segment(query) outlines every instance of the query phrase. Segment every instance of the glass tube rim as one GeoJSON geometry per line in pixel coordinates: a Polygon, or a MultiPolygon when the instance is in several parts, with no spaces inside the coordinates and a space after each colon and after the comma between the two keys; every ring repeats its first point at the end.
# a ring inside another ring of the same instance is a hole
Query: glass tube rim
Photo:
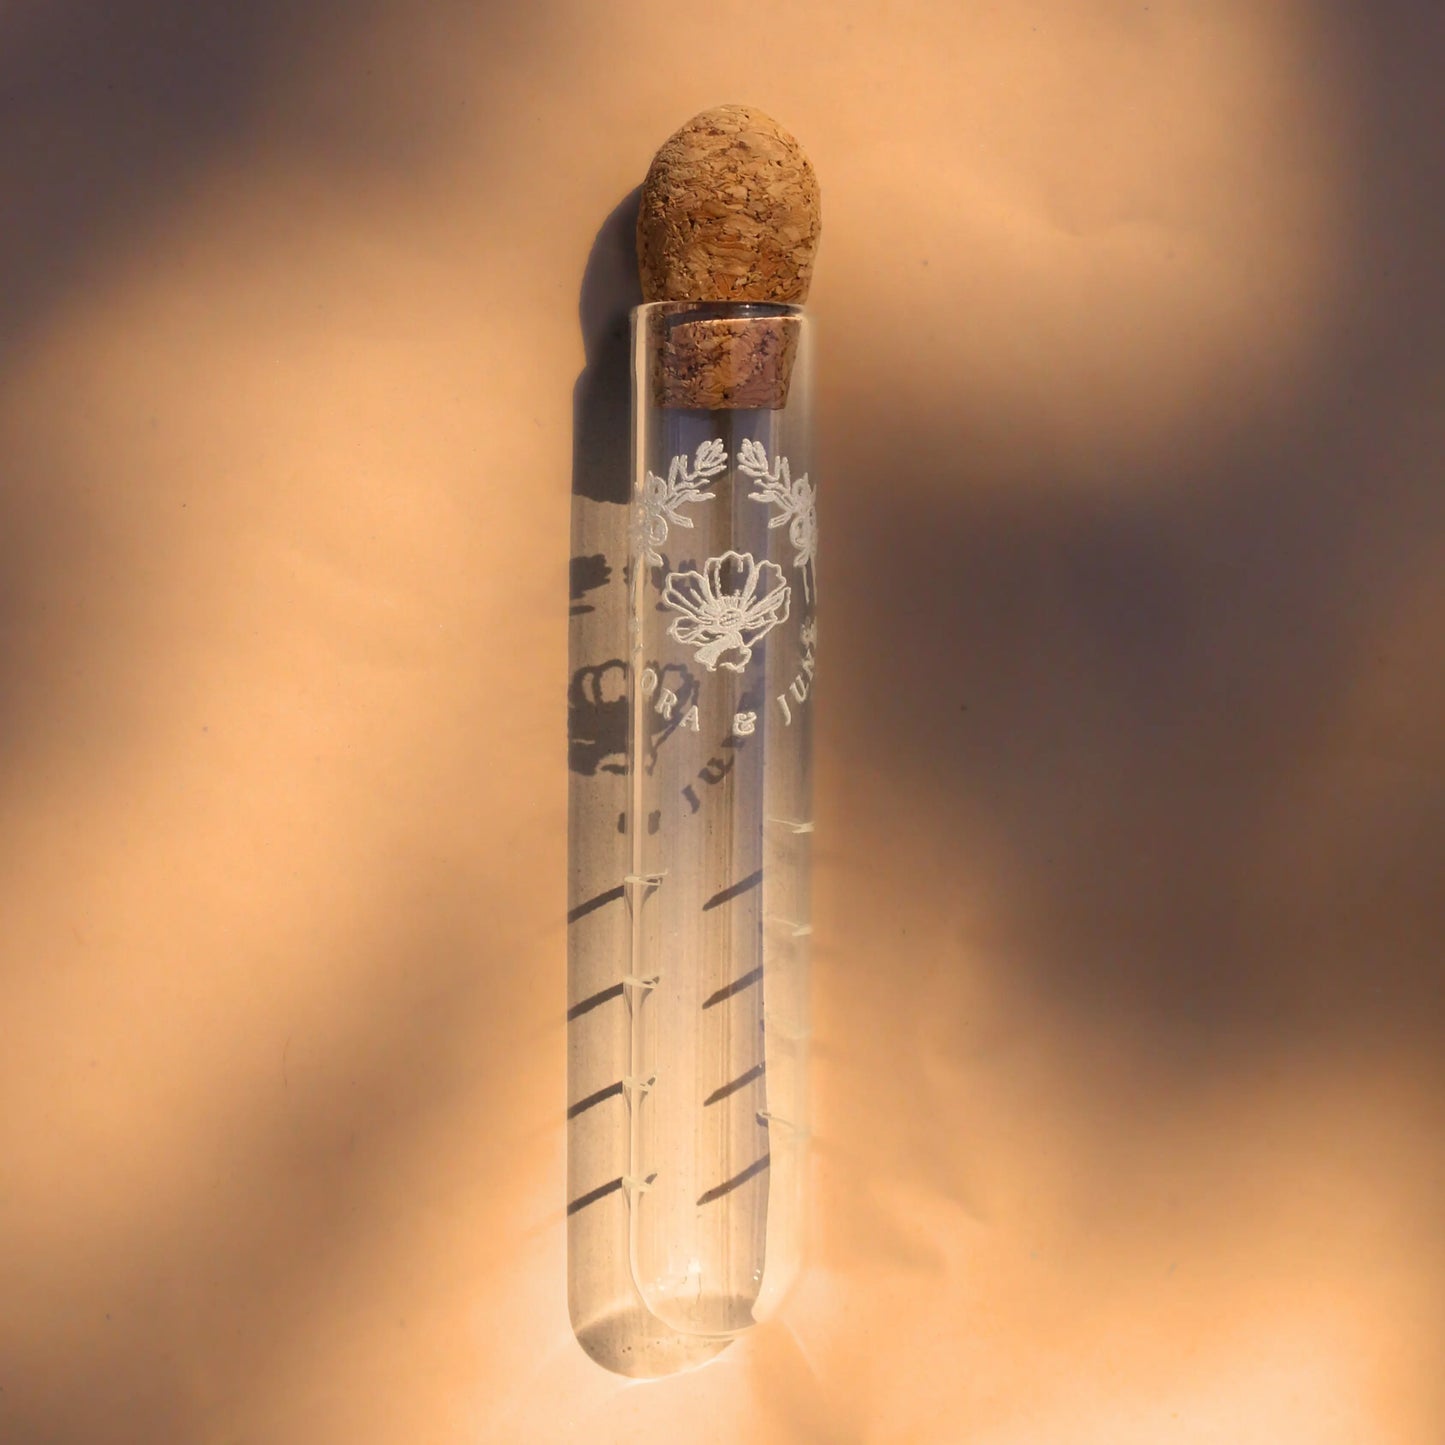
{"type": "Polygon", "coordinates": [[[754,319],[788,317],[807,319],[810,314],[806,305],[799,303],[752,301],[659,300],[640,303],[633,308],[633,317],[695,317],[701,319],[754,319]]]}

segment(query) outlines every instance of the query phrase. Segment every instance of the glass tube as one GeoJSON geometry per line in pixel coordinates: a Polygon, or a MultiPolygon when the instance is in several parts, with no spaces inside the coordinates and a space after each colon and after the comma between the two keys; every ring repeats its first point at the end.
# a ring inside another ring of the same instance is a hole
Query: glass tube
{"type": "Polygon", "coordinates": [[[629,907],[632,946],[624,990],[630,1019],[629,1253],[634,1284],[649,1310],[676,1332],[733,1335],[773,1310],[799,1270],[802,1243],[812,816],[811,696],[816,639],[815,512],[810,443],[809,326],[798,306],[660,303],[638,307],[633,323],[635,422],[630,587],[629,907]],[[743,378],[721,406],[671,405],[697,398],[667,393],[666,374],[679,360],[668,326],[690,319],[722,324],[741,366],[780,334],[788,340],[762,391],[743,378]]]}

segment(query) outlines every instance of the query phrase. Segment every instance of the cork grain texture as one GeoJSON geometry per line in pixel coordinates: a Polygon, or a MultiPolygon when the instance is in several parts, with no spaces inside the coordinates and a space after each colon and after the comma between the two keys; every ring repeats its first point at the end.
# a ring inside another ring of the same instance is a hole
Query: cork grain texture
{"type": "MultiPolygon", "coordinates": [[[[651,302],[803,303],[808,296],[821,228],[819,184],[813,167],[797,140],[774,119],[753,107],[732,103],[697,114],[670,137],[655,156],[642,189],[637,228],[638,265],[643,294],[651,302]]],[[[763,316],[750,318],[662,318],[662,343],[654,355],[652,390],[657,405],[693,409],[780,408],[786,405],[797,342],[797,320],[763,316]]]]}
{"type": "Polygon", "coordinates": [[[706,111],[686,123],[657,151],[643,187],[637,233],[639,267],[646,300],[691,300],[804,302],[808,295],[821,225],[819,188],[814,169],[797,140],[768,115],[748,105],[730,104],[706,111]]]}
{"type": "Polygon", "coordinates": [[[786,406],[801,324],[794,316],[771,317],[674,319],[665,316],[654,318],[660,343],[654,355],[652,383],[655,405],[672,408],[722,410],[757,408],[778,409],[786,406]]]}

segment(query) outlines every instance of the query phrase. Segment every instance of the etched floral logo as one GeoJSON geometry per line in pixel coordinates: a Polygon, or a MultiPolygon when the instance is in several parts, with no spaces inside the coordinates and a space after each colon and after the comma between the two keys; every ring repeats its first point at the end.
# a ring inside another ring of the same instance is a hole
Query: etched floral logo
{"type": "Polygon", "coordinates": [[[788,616],[791,591],[779,566],[769,561],[757,562],[753,556],[730,551],[705,562],[703,570],[669,573],[661,595],[665,605],[682,614],[671,623],[668,632],[676,641],[695,648],[697,661],[713,672],[720,666],[740,673],[751,660],[755,644],[788,616]]]}
{"type": "Polygon", "coordinates": [[[780,513],[769,521],[769,528],[777,528],[787,524],[789,538],[794,548],[794,565],[803,570],[804,598],[812,601],[812,578],[817,542],[816,492],[805,474],[795,481],[791,478],[789,463],[785,457],[777,457],[770,467],[765,447],[754,439],[741,442],[738,459],[738,470],[759,485],[759,490],[748,493],[750,499],[779,507],[780,513]]]}
{"type": "Polygon", "coordinates": [[[720,473],[727,465],[727,452],[720,438],[700,444],[690,469],[686,455],[673,456],[666,479],[648,471],[634,506],[631,530],[634,549],[642,553],[648,565],[661,566],[664,560],[659,550],[668,537],[670,526],[693,528],[693,521],[679,510],[684,505],[713,499],[715,493],[701,490],[699,483],[720,473]]]}

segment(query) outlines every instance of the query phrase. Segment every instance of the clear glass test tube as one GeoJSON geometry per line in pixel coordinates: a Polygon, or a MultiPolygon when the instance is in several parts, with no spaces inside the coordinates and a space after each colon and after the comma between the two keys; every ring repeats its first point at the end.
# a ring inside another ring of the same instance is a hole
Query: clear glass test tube
{"type": "Polygon", "coordinates": [[[625,985],[630,1024],[628,1200],[630,1267],[640,1298],[668,1327],[687,1334],[732,1335],[770,1312],[798,1273],[802,1245],[812,821],[812,696],[816,635],[816,515],[811,453],[810,325],[799,306],[656,302],[634,312],[634,480],[629,572],[630,626],[629,872],[625,884],[632,936],[625,985]]]}

